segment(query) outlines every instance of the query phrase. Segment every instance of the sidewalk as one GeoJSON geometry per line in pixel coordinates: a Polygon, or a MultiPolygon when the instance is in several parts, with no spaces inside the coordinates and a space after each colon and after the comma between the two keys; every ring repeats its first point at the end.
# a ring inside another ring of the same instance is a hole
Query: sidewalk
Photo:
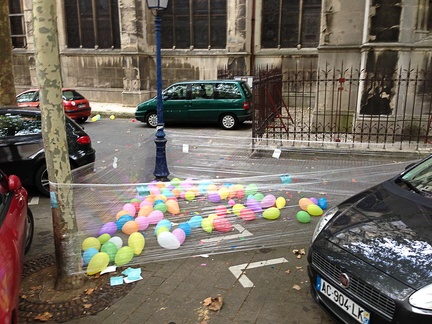
{"type": "Polygon", "coordinates": [[[124,106],[120,104],[112,103],[105,103],[91,102],[92,112],[92,113],[91,117],[96,115],[99,114],[99,115],[108,117],[112,115],[116,117],[117,118],[134,118],[136,107],[132,106],[124,106]]]}

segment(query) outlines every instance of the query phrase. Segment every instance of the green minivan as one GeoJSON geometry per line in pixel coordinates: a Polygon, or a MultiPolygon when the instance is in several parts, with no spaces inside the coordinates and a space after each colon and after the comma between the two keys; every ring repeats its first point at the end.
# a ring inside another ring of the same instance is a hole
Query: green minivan
{"type": "MultiPolygon", "coordinates": [[[[246,81],[240,80],[201,80],[197,81],[190,81],[180,82],[173,84],[164,90],[162,94],[163,100],[164,123],[181,122],[217,123],[224,129],[228,130],[237,128],[239,124],[252,119],[252,93],[246,81]]],[[[136,107],[135,118],[139,121],[146,122],[149,127],[157,127],[157,96],[151,99],[141,103],[136,107]]]]}

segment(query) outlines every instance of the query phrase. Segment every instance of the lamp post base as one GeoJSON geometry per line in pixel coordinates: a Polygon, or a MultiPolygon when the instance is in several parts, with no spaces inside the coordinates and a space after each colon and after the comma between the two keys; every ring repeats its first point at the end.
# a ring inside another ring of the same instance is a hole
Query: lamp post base
{"type": "Polygon", "coordinates": [[[156,147],[156,159],[155,168],[154,172],[155,180],[165,182],[169,181],[168,175],[170,174],[167,166],[166,153],[166,147],[167,139],[165,138],[164,125],[158,125],[157,128],[155,141],[156,147]]]}

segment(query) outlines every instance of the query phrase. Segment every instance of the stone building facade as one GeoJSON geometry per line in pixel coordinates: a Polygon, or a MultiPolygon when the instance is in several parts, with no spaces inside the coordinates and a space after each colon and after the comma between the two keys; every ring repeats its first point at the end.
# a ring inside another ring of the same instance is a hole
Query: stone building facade
{"type": "MultiPolygon", "coordinates": [[[[227,70],[239,75],[253,75],[256,69],[263,66],[280,66],[284,73],[304,68],[324,69],[345,67],[359,69],[366,74],[378,70],[387,71],[386,79],[391,80],[395,71],[399,69],[430,69],[432,57],[432,0],[203,0],[170,0],[170,8],[162,15],[162,71],[164,87],[176,81],[192,79],[216,79],[220,70],[227,70]]],[[[59,49],[62,69],[63,85],[76,88],[92,101],[121,103],[126,106],[133,106],[155,94],[156,80],[154,16],[147,8],[145,1],[127,0],[97,0],[75,1],[57,0],[59,49]]],[[[36,86],[32,18],[32,0],[10,0],[12,27],[14,74],[17,91],[36,86]]],[[[395,85],[391,82],[375,90],[359,89],[358,101],[345,103],[346,109],[369,113],[367,106],[361,104],[361,98],[377,90],[381,97],[384,92],[391,98],[395,85]]],[[[406,92],[407,100],[415,100],[408,88],[406,92]]],[[[327,104],[325,100],[316,103],[316,109],[327,104]]]]}

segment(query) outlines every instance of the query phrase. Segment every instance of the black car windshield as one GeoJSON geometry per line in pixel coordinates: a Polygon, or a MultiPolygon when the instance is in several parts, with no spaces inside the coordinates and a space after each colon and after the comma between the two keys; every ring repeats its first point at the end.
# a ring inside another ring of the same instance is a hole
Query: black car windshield
{"type": "Polygon", "coordinates": [[[427,159],[410,170],[403,174],[400,178],[401,180],[412,188],[419,192],[432,193],[432,157],[427,159]]]}

